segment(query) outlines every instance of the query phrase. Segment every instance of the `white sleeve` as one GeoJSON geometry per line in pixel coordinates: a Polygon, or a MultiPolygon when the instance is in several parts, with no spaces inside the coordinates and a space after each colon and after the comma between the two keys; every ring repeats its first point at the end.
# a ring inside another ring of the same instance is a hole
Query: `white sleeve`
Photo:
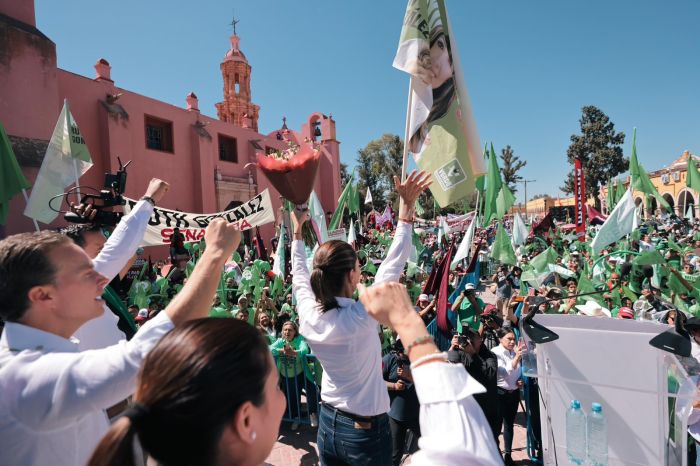
{"type": "Polygon", "coordinates": [[[398,282],[404,267],[410,255],[412,242],[412,224],[400,220],[397,225],[394,237],[391,245],[386,255],[375,276],[374,284],[378,284],[384,282],[398,282]]]}
{"type": "Polygon", "coordinates": [[[133,394],[138,370],[145,356],[162,337],[174,327],[166,313],[162,312],[143,326],[130,342],[123,341],[107,348],[76,353],[44,353],[40,351],[23,351],[9,361],[0,379],[0,403],[6,404],[5,408],[17,421],[36,430],[50,430],[65,426],[65,421],[83,416],[88,412],[105,409],[133,394]]]}
{"type": "Polygon", "coordinates": [[[413,371],[414,382],[420,403],[420,417],[421,437],[419,441],[420,450],[412,457],[411,464],[415,466],[432,466],[436,465],[455,466],[468,464],[489,465],[503,465],[489,425],[478,404],[471,395],[485,392],[483,386],[469,375],[461,364],[452,364],[446,363],[430,363],[420,366],[413,371]]]}
{"type": "Polygon", "coordinates": [[[144,235],[150,217],[153,212],[153,206],[147,201],[141,200],[134,207],[129,214],[123,217],[106,242],[102,250],[93,261],[96,271],[107,277],[111,281],[123,269],[130,259],[135,253],[144,235]]]}
{"type": "Polygon", "coordinates": [[[293,294],[297,302],[297,310],[300,320],[306,319],[310,312],[315,312],[317,304],[315,295],[310,284],[310,274],[307,268],[306,261],[306,254],[303,240],[294,240],[291,247],[292,251],[291,263],[292,267],[292,276],[293,294]]]}
{"type": "Polygon", "coordinates": [[[512,360],[506,359],[502,353],[497,353],[498,367],[498,374],[507,382],[508,386],[514,386],[521,375],[520,364],[513,368],[512,360]]]}

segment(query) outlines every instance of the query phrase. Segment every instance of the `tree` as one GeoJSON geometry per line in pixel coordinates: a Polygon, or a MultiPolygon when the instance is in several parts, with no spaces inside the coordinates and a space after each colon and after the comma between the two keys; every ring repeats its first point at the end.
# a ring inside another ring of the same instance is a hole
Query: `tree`
{"type": "MultiPolygon", "coordinates": [[[[607,183],[609,179],[627,170],[629,166],[629,159],[625,158],[621,147],[626,137],[623,132],[616,133],[614,127],[608,116],[595,106],[584,106],[582,110],[582,116],[580,120],[581,135],[571,135],[571,144],[567,151],[567,159],[573,166],[576,159],[580,160],[585,175],[586,195],[595,197],[597,205],[601,186],[607,183]]],[[[568,175],[564,185],[561,189],[566,193],[570,194],[574,193],[574,173],[573,168],[568,175]]]]}
{"type": "Polygon", "coordinates": [[[519,170],[526,166],[527,162],[519,159],[519,157],[515,156],[513,150],[510,145],[507,145],[502,151],[500,155],[502,162],[501,172],[505,183],[513,193],[517,192],[517,182],[521,181],[523,177],[517,174],[519,170]]]}
{"type": "Polygon", "coordinates": [[[345,186],[348,182],[350,178],[350,174],[348,171],[348,165],[344,163],[340,162],[340,172],[341,186],[345,186]]]}
{"type": "Polygon", "coordinates": [[[530,200],[534,200],[542,198],[549,198],[551,197],[547,194],[538,194],[528,199],[530,200]]]}
{"type": "Polygon", "coordinates": [[[399,136],[385,133],[382,137],[371,141],[362,149],[358,150],[357,169],[358,179],[361,193],[370,188],[373,198],[373,204],[376,209],[383,209],[387,202],[393,204],[399,199],[394,187],[393,176],[400,176],[403,157],[403,142],[399,136]]]}

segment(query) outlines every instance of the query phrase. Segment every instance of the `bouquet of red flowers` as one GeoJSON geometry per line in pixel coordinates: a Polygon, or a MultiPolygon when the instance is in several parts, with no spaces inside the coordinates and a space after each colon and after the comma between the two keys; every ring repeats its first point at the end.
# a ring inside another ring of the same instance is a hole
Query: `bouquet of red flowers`
{"type": "Polygon", "coordinates": [[[300,146],[289,140],[288,149],[267,154],[257,153],[257,165],[275,188],[286,199],[297,205],[301,205],[307,203],[315,181],[320,161],[320,151],[309,143],[304,142],[300,146]]]}

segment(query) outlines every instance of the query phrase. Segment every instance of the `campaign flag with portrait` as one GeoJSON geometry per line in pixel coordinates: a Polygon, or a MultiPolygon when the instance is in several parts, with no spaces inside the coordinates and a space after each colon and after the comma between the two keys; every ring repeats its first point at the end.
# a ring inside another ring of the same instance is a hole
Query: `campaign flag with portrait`
{"type": "Polygon", "coordinates": [[[411,74],[411,84],[407,122],[406,143],[419,168],[430,173],[433,181],[430,189],[439,206],[444,207],[465,197],[474,191],[476,178],[486,172],[482,156],[479,138],[462,72],[455,38],[451,31],[444,0],[409,0],[405,16],[398,49],[393,63],[393,67],[411,74]]]}

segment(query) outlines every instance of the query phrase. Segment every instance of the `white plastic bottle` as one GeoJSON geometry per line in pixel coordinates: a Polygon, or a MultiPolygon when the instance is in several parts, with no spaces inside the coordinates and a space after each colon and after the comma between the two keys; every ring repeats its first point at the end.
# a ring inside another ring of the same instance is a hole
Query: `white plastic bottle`
{"type": "Polygon", "coordinates": [[[608,447],[607,422],[603,412],[601,404],[597,403],[592,403],[591,411],[587,418],[588,460],[589,464],[593,466],[607,466],[608,462],[608,447]]]}
{"type": "Polygon", "coordinates": [[[582,410],[578,400],[572,400],[566,415],[566,438],[567,454],[570,464],[582,465],[585,461],[586,455],[586,417],[582,410]]]}

